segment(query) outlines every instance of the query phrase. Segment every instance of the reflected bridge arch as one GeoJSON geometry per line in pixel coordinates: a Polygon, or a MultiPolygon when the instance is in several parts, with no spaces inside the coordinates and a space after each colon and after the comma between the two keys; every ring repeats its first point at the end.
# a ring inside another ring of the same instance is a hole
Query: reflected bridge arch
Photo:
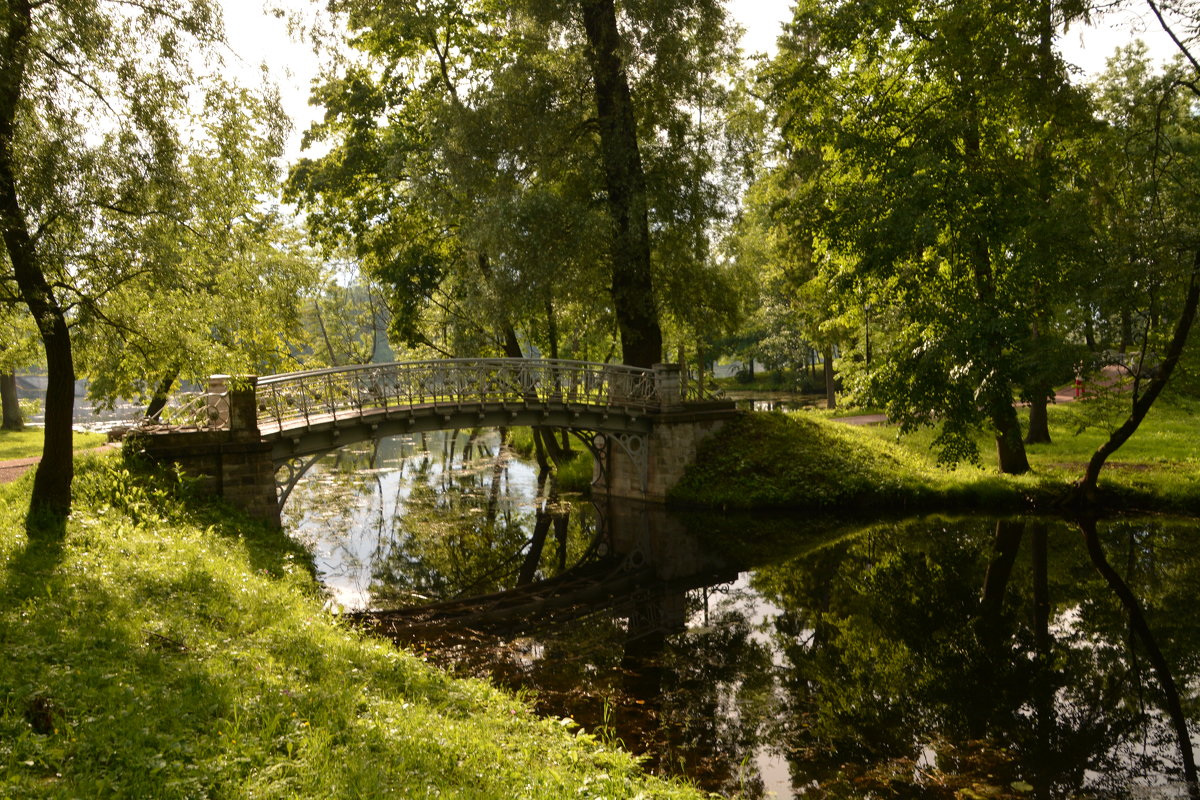
{"type": "Polygon", "coordinates": [[[295,487],[312,466],[325,456],[341,448],[389,437],[478,428],[545,427],[569,430],[591,453],[596,467],[592,483],[603,486],[609,470],[610,450],[628,461],[638,472],[639,484],[646,485],[648,440],[653,428],[652,419],[647,415],[638,417],[606,414],[601,411],[497,407],[480,407],[449,410],[442,409],[432,414],[416,414],[381,420],[344,420],[339,424],[325,422],[299,436],[272,439],[271,452],[279,514],[295,487]]]}

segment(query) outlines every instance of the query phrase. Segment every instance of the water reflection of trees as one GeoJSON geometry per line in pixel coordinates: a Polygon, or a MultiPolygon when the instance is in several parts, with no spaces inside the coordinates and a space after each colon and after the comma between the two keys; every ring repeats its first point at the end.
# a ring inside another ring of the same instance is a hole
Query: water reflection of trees
{"type": "MultiPolygon", "coordinates": [[[[479,614],[467,625],[423,629],[414,636],[442,663],[528,691],[546,714],[566,715],[621,740],[660,771],[686,774],[711,791],[762,797],[765,783],[754,765],[771,751],[785,760],[796,793],[809,797],[968,797],[1019,798],[1129,797],[1132,785],[1181,780],[1181,742],[1198,713],[1199,635],[1191,601],[1200,586],[1194,555],[1195,522],[1117,521],[1096,528],[1043,520],[927,520],[877,525],[833,540],[799,532],[786,536],[798,554],[757,567],[750,582],[735,585],[669,517],[636,511],[608,520],[609,563],[625,563],[621,598],[581,593],[591,608],[556,606],[556,628],[513,625],[513,612],[491,633],[479,614]]],[[[541,586],[546,579],[569,577],[598,534],[592,517],[560,499],[547,479],[533,491],[513,491],[511,455],[495,441],[467,433],[408,444],[399,457],[367,449],[335,459],[324,480],[330,495],[309,494],[310,508],[358,516],[354,524],[374,538],[370,553],[373,605],[395,605],[541,586]]],[[[744,520],[726,527],[747,543],[779,533],[779,519],[762,530],[744,520]]]]}
{"type": "MultiPolygon", "coordinates": [[[[1087,559],[1077,532],[1067,526],[1016,522],[956,522],[952,524],[882,526],[808,556],[759,571],[755,585],[787,611],[776,621],[775,634],[785,661],[782,677],[786,709],[773,736],[787,751],[796,785],[820,785],[809,796],[838,797],[865,791],[898,792],[906,785],[928,797],[974,789],[995,796],[1071,797],[1085,785],[1122,794],[1134,780],[1177,772],[1180,751],[1161,712],[1160,686],[1149,673],[1143,647],[1131,640],[1125,609],[1087,559]]],[[[1104,533],[1110,551],[1127,553],[1125,581],[1146,601],[1147,615],[1180,669],[1195,676],[1196,621],[1169,611],[1187,606],[1165,602],[1162,593],[1180,567],[1195,581],[1195,565],[1166,558],[1194,529],[1181,533],[1162,525],[1115,525],[1104,533]]]]}
{"type": "Polygon", "coordinates": [[[486,594],[502,590],[565,570],[582,552],[590,538],[589,521],[581,514],[572,514],[573,504],[560,498],[549,475],[540,476],[534,508],[525,508],[508,501],[502,486],[507,478],[509,451],[501,446],[495,452],[442,475],[441,480],[430,480],[432,464],[428,459],[418,466],[403,513],[394,518],[389,551],[373,564],[372,605],[386,607],[406,606],[425,601],[486,594]]]}
{"type": "Polygon", "coordinates": [[[496,431],[477,430],[395,437],[340,449],[319,461],[292,495],[284,512],[289,529],[318,553],[326,578],[334,582],[359,584],[363,596],[369,592],[372,604],[400,605],[485,592],[559,573],[581,557],[592,537],[593,522],[586,508],[559,497],[552,476],[542,475],[536,487],[530,487],[527,467],[513,483],[513,456],[496,431]]]}

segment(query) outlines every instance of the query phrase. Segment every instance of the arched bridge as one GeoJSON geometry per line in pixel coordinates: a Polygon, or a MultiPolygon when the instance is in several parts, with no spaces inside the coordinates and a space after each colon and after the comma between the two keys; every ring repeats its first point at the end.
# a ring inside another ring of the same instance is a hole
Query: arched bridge
{"type": "Polygon", "coordinates": [[[261,377],[213,376],[207,390],[158,420],[144,422],[136,441],[149,457],[178,462],[186,471],[212,480],[213,490],[261,517],[278,523],[280,509],[300,476],[322,455],[348,444],[399,434],[480,427],[541,426],[569,429],[581,435],[597,458],[596,490],[607,494],[662,500],[694,455],[696,443],[735,413],[731,403],[704,396],[683,381],[677,365],[656,365],[651,369],[576,361],[536,359],[451,359],[342,367],[261,377]]]}

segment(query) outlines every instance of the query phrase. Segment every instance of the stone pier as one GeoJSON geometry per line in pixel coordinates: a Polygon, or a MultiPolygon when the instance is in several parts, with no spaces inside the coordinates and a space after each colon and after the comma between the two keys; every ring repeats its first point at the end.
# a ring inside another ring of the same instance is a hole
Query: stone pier
{"type": "Polygon", "coordinates": [[[738,413],[732,403],[686,403],[682,400],[680,366],[659,364],[654,366],[655,380],[662,407],[653,416],[653,426],[648,434],[613,434],[604,436],[601,457],[604,463],[596,465],[593,482],[594,495],[658,502],[665,502],[669,492],[682,477],[685,470],[694,461],[700,443],[720,429],[738,413]]]}
{"type": "Polygon", "coordinates": [[[281,525],[276,491],[275,468],[272,458],[272,444],[262,438],[259,431],[254,376],[233,379],[228,376],[212,376],[209,385],[207,412],[216,429],[192,431],[187,430],[137,435],[129,443],[135,451],[154,461],[177,464],[186,475],[199,479],[202,489],[224,498],[233,505],[276,528],[281,525]]]}

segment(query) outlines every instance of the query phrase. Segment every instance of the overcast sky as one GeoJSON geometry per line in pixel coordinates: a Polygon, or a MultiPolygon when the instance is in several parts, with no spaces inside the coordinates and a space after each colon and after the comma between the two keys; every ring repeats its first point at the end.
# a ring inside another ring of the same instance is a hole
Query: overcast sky
{"type": "MultiPolygon", "coordinates": [[[[267,65],[274,80],[279,83],[287,112],[292,116],[295,126],[288,158],[293,159],[298,152],[300,135],[318,112],[308,105],[309,90],[316,63],[310,47],[289,40],[284,21],[265,15],[262,11],[262,0],[223,0],[229,40],[237,58],[237,69],[244,70],[248,80],[254,80],[260,64],[267,65]]],[[[1148,43],[1152,54],[1164,59],[1173,54],[1173,47],[1148,11],[1104,19],[1099,27],[1080,26],[1061,37],[1060,45],[1066,58],[1090,74],[1098,73],[1115,48],[1140,37],[1148,43]]],[[[780,27],[789,16],[793,0],[726,0],[731,14],[746,30],[741,44],[747,53],[773,52],[780,27]]],[[[312,7],[312,0],[283,0],[282,4],[301,8],[312,7]]]]}

